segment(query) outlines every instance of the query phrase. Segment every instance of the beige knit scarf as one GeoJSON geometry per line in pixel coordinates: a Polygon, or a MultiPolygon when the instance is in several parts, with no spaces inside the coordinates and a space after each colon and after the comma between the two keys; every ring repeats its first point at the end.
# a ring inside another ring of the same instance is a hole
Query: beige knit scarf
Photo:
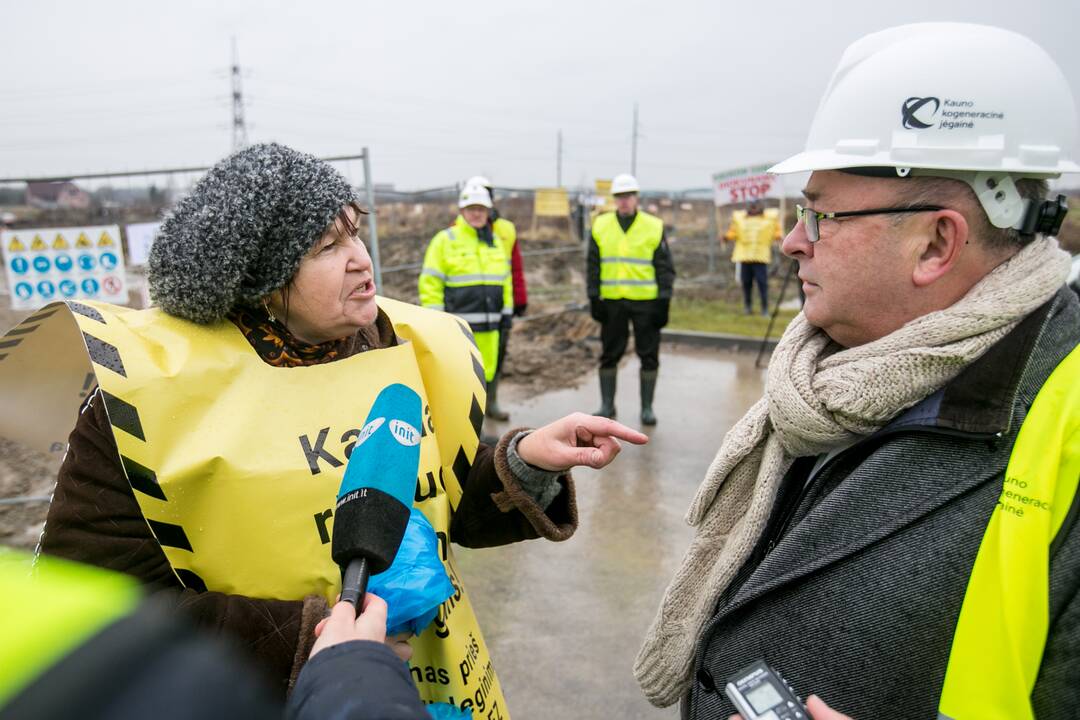
{"type": "Polygon", "coordinates": [[[750,554],[766,523],[781,480],[796,457],[818,455],[876,431],[897,415],[939,389],[1015,327],[1025,316],[1049,300],[1066,280],[1070,260],[1053,239],[1037,239],[987,275],[953,306],[916,319],[877,341],[848,349],[841,348],[799,314],[788,327],[771,358],[764,396],[728,432],[688,510],[687,523],[697,527],[697,534],[668,588],[637,657],[633,671],[647,699],[663,708],[677,701],[689,686],[696,639],[713,611],[716,600],[750,554]]]}

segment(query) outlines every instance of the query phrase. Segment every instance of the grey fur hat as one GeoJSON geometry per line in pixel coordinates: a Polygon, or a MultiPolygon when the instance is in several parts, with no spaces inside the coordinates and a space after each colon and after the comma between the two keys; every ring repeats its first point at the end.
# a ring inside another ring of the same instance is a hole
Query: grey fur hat
{"type": "Polygon", "coordinates": [[[336,169],[312,156],[278,144],[258,144],[239,151],[216,164],[166,218],[150,251],[148,280],[153,300],[167,313],[199,323],[209,323],[222,319],[229,311],[241,305],[256,305],[262,297],[290,282],[305,254],[324,233],[340,210],[358,198],[346,179],[336,169]]]}

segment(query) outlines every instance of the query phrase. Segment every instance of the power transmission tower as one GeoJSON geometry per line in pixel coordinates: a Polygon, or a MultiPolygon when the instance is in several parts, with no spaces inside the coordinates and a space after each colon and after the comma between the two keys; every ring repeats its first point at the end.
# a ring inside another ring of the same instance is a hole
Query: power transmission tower
{"type": "Polygon", "coordinates": [[[637,143],[639,134],[638,131],[638,103],[635,101],[633,109],[632,141],[631,174],[636,176],[637,143]]]}
{"type": "Polygon", "coordinates": [[[235,37],[232,40],[232,64],[231,68],[232,88],[233,132],[233,150],[237,151],[247,146],[247,134],[244,116],[244,109],[241,84],[241,74],[235,37]]]}
{"type": "Polygon", "coordinates": [[[560,129],[557,134],[557,167],[556,171],[557,177],[557,182],[556,187],[562,187],[561,172],[562,174],[562,134],[560,129]]]}

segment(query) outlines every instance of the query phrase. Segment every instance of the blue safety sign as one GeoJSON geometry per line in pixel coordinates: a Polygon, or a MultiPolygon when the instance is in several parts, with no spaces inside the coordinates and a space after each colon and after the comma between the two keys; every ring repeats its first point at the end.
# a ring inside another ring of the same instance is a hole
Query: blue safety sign
{"type": "Polygon", "coordinates": [[[14,232],[6,228],[0,229],[0,274],[5,276],[9,294],[6,299],[14,310],[32,310],[54,301],[84,298],[125,303],[128,299],[124,253],[118,240],[122,235],[120,227],[114,225],[20,229],[14,232]]]}

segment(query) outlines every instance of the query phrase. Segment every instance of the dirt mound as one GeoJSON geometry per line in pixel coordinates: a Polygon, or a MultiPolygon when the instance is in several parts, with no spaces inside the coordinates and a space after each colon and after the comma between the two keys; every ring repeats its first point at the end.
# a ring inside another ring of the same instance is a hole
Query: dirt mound
{"type": "Polygon", "coordinates": [[[584,375],[596,367],[600,346],[594,339],[598,332],[598,325],[583,311],[577,308],[554,311],[517,321],[512,332],[503,375],[504,384],[527,388],[530,393],[538,393],[576,385],[584,375]]]}
{"type": "MultiPolygon", "coordinates": [[[[50,456],[36,452],[10,440],[0,439],[0,498],[27,497],[45,497],[51,495],[61,458],[60,454],[50,456]]],[[[36,500],[11,504],[0,504],[0,545],[33,549],[36,544],[47,513],[48,503],[36,500]]]]}

